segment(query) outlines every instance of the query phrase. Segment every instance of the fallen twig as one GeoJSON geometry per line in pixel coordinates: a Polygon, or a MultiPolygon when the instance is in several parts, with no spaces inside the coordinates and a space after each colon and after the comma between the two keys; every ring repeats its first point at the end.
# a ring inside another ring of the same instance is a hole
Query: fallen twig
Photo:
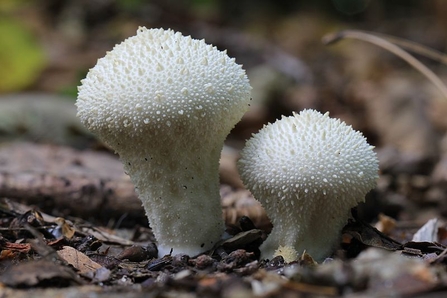
{"type": "Polygon", "coordinates": [[[326,35],[322,38],[323,43],[326,45],[332,44],[346,38],[351,38],[369,42],[385,49],[400,57],[424,75],[436,86],[447,100],[447,88],[444,83],[440,80],[438,76],[434,73],[417,59],[406,51],[400,47],[385,39],[373,34],[361,31],[355,30],[345,30],[339,32],[326,35]]]}

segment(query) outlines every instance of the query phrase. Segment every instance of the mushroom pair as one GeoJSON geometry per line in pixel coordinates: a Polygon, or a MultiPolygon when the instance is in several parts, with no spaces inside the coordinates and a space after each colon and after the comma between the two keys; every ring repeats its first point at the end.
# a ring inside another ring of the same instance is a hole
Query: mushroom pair
{"type": "MultiPolygon", "coordinates": [[[[80,87],[77,101],[78,115],[85,126],[117,152],[138,193],[158,243],[159,257],[171,252],[196,255],[212,248],[222,236],[224,228],[220,205],[218,169],[220,154],[225,138],[247,110],[249,105],[251,88],[244,70],[228,55],[203,41],[184,36],[171,30],[141,28],[134,36],[117,45],[90,70],[80,87]]],[[[350,208],[356,205],[373,186],[377,177],[377,162],[375,154],[362,135],[340,121],[311,110],[307,110],[266,126],[247,143],[239,163],[242,178],[248,188],[263,205],[274,225],[271,235],[261,248],[264,257],[270,258],[276,253],[291,251],[297,254],[305,250],[318,259],[328,255],[348,217],[350,208]]]]}

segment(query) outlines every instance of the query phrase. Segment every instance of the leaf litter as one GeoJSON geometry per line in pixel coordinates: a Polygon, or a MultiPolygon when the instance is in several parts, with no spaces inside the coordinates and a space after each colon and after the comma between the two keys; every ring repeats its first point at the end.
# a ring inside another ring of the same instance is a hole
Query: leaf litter
{"type": "Polygon", "coordinates": [[[369,225],[355,218],[343,229],[344,240],[338,252],[321,264],[314,262],[311,256],[305,253],[297,260],[286,264],[281,256],[270,260],[259,260],[258,248],[265,234],[261,230],[255,229],[249,218],[241,218],[238,232],[217,245],[213,251],[193,257],[185,255],[168,255],[161,258],[156,258],[156,249],[152,242],[140,243],[136,241],[119,241],[120,237],[101,230],[101,240],[76,226],[83,226],[81,219],[75,224],[68,220],[52,217],[37,211],[24,211],[27,207],[16,202],[11,204],[3,200],[1,206],[3,229],[3,236],[0,242],[2,271],[0,281],[5,287],[1,290],[6,297],[20,293],[18,297],[33,289],[41,289],[41,297],[50,297],[63,293],[62,288],[77,288],[79,296],[91,293],[107,295],[99,289],[106,286],[111,292],[122,291],[144,295],[151,293],[169,293],[230,296],[238,294],[267,297],[297,293],[328,296],[384,295],[412,295],[442,289],[446,284],[446,247],[437,241],[445,242],[447,233],[446,226],[434,218],[416,232],[413,240],[401,244],[369,225]],[[350,252],[357,249],[357,255],[348,257],[350,252]],[[250,228],[244,231],[242,227],[250,228]]]}

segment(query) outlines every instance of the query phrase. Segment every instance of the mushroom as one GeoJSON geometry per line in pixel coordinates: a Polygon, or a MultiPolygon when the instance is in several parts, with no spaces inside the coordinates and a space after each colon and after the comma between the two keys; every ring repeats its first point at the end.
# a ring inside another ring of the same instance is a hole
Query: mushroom
{"type": "Polygon", "coordinates": [[[210,249],[220,238],[224,230],[224,225],[220,203],[218,166],[221,150],[226,137],[248,108],[251,88],[244,70],[225,52],[203,42],[170,30],[140,28],[135,35],[117,45],[90,70],[79,89],[77,101],[78,115],[85,126],[118,153],[126,171],[134,184],[158,244],[159,257],[170,253],[195,255],[210,249]]]}
{"type": "Polygon", "coordinates": [[[242,151],[238,166],[244,184],[262,204],[273,225],[272,231],[261,247],[261,257],[270,259],[284,251],[300,253],[305,251],[317,260],[321,260],[330,255],[350,215],[350,209],[363,201],[367,192],[374,188],[378,177],[378,161],[375,153],[362,134],[339,120],[330,118],[328,113],[322,114],[314,110],[305,110],[265,126],[247,142],[245,147],[242,151]]]}

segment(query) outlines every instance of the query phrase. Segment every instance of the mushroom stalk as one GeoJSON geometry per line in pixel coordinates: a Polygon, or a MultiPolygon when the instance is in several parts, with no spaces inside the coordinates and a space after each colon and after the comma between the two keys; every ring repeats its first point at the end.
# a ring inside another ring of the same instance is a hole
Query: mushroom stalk
{"type": "Polygon", "coordinates": [[[173,140],[171,136],[161,135],[157,137],[149,144],[143,139],[136,138],[113,146],[119,155],[126,171],[130,177],[142,202],[154,234],[158,242],[159,256],[169,254],[172,248],[173,253],[184,253],[192,256],[209,249],[219,240],[224,229],[220,202],[218,169],[220,154],[224,138],[216,136],[202,135],[196,131],[196,127],[181,125],[173,125],[170,127],[179,137],[173,140]],[[169,150],[158,150],[164,144],[169,144],[169,150]],[[130,150],[129,146],[136,146],[139,150],[130,150]],[[179,136],[188,136],[189,141],[186,141],[179,136]],[[201,142],[195,141],[204,138],[201,142]]]}

